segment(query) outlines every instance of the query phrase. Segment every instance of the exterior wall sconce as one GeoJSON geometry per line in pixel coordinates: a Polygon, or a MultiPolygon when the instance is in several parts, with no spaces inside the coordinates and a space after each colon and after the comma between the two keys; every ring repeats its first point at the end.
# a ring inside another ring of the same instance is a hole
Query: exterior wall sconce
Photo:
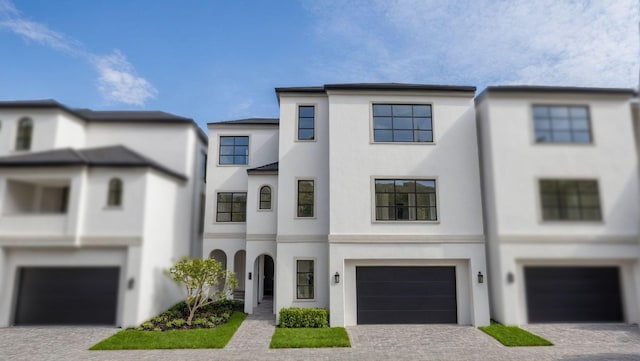
{"type": "Polygon", "coordinates": [[[252,280],[252,272],[249,272],[248,275],[248,280],[252,280]]]}
{"type": "Polygon", "coordinates": [[[507,283],[512,284],[510,283],[514,283],[514,274],[512,272],[508,272],[507,275],[507,283]]]}
{"type": "Polygon", "coordinates": [[[134,284],[135,284],[134,278],[129,278],[127,282],[127,288],[128,290],[132,290],[134,288],[134,284]]]}
{"type": "Polygon", "coordinates": [[[477,276],[477,280],[479,284],[485,283],[484,282],[484,275],[479,271],[477,276]]]}
{"type": "Polygon", "coordinates": [[[337,285],[340,281],[340,275],[337,271],[334,275],[334,280],[337,285]]]}

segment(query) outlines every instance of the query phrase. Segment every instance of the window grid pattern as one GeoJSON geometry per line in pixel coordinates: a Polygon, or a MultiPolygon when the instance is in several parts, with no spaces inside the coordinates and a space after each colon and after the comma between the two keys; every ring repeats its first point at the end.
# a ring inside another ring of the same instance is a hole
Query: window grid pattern
{"type": "Polygon", "coordinates": [[[375,186],[376,220],[385,221],[437,221],[436,184],[436,180],[394,179],[375,179],[375,186]]]}
{"type": "Polygon", "coordinates": [[[23,118],[19,121],[18,125],[16,141],[16,150],[29,150],[31,145],[32,138],[33,122],[30,118],[23,118]]]}
{"type": "Polygon", "coordinates": [[[296,260],[296,299],[314,299],[314,260],[296,260]]]}
{"type": "Polygon", "coordinates": [[[541,180],[540,185],[543,220],[564,220],[593,221],[602,219],[600,205],[597,181],[593,180],[541,180]]]}
{"type": "Polygon", "coordinates": [[[588,108],[585,106],[533,106],[535,138],[536,143],[589,143],[592,141],[588,108]]]}
{"type": "Polygon", "coordinates": [[[108,192],[107,202],[107,206],[113,207],[117,207],[122,205],[122,200],[123,184],[121,179],[117,178],[114,178],[109,181],[108,192]]]}
{"type": "Polygon", "coordinates": [[[219,192],[217,196],[217,207],[216,222],[246,222],[246,200],[247,196],[246,192],[219,192]]]}
{"type": "Polygon", "coordinates": [[[264,186],[262,187],[261,187],[259,196],[260,198],[259,205],[259,209],[264,210],[270,210],[271,208],[271,199],[272,195],[271,188],[268,186],[264,186]]]}
{"type": "Polygon", "coordinates": [[[315,106],[298,106],[298,140],[315,140],[315,106]]]}
{"type": "Polygon", "coordinates": [[[314,180],[298,180],[297,217],[303,218],[304,217],[314,217],[314,180]]]}
{"type": "Polygon", "coordinates": [[[244,165],[248,164],[248,160],[249,136],[220,136],[220,143],[219,164],[235,164],[244,165]]]}
{"type": "Polygon", "coordinates": [[[432,110],[431,105],[389,104],[373,104],[373,120],[374,142],[433,142],[432,110]]]}

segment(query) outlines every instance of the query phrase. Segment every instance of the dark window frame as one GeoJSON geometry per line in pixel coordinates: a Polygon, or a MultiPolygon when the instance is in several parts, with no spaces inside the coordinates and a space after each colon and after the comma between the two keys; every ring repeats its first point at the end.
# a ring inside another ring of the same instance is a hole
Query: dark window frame
{"type": "Polygon", "coordinates": [[[272,190],[270,186],[268,185],[264,185],[260,187],[259,194],[259,200],[258,198],[259,205],[258,209],[261,210],[271,210],[272,208],[272,190]],[[268,195],[268,200],[264,199],[263,195],[268,195]],[[263,193],[266,189],[269,193],[263,193]]]}
{"type": "Polygon", "coordinates": [[[236,136],[232,135],[219,135],[218,154],[218,165],[227,166],[232,166],[236,165],[241,166],[249,164],[249,146],[250,140],[248,135],[240,135],[236,136]],[[232,139],[231,144],[223,144],[228,142],[232,139]],[[230,162],[225,159],[230,158],[233,160],[230,162]],[[226,148],[223,153],[223,147],[226,148]],[[245,149],[244,153],[241,149],[245,149]],[[242,162],[243,158],[245,162],[242,162]]]}
{"type": "Polygon", "coordinates": [[[438,210],[439,204],[437,194],[437,179],[433,178],[376,178],[374,181],[374,218],[376,222],[439,222],[438,210]],[[398,191],[398,185],[401,182],[413,183],[413,191],[398,191]],[[418,182],[431,183],[433,185],[425,185],[425,187],[432,187],[433,191],[418,191],[418,182]],[[382,191],[385,185],[389,185],[393,183],[393,191],[382,191]],[[380,199],[392,200],[391,205],[382,203],[380,199]],[[407,204],[399,202],[404,202],[405,194],[407,199],[407,204]],[[412,197],[415,203],[410,205],[412,197]]]}
{"type": "Polygon", "coordinates": [[[315,218],[315,179],[297,179],[296,188],[297,195],[296,200],[296,218],[315,218]],[[301,191],[301,182],[311,182],[312,191],[301,191]],[[311,202],[301,202],[301,196],[306,194],[311,194],[311,202]],[[310,209],[312,213],[306,213],[310,209]]]}
{"type": "Polygon", "coordinates": [[[20,151],[27,151],[31,149],[33,133],[33,120],[28,117],[22,117],[18,122],[16,137],[16,141],[15,150],[20,151]]]}
{"type": "Polygon", "coordinates": [[[311,142],[316,141],[315,133],[316,123],[316,109],[315,105],[299,104],[297,110],[297,133],[296,140],[306,142],[306,141],[311,142]],[[312,112],[312,116],[305,115],[303,116],[302,112],[303,108],[311,108],[312,112]],[[311,131],[311,138],[306,138],[301,136],[301,132],[305,132],[311,131]],[[310,120],[312,124],[311,127],[307,126],[303,127],[302,120],[310,120]]]}
{"type": "Polygon", "coordinates": [[[402,143],[406,144],[421,143],[431,144],[434,143],[433,115],[433,108],[432,104],[428,104],[414,103],[410,104],[404,103],[372,103],[372,135],[374,143],[402,143]],[[401,109],[411,106],[411,115],[401,114],[401,109]],[[417,108],[425,108],[425,113],[421,114],[417,112],[417,108]],[[402,139],[401,135],[407,136],[411,135],[410,139],[402,139]],[[411,127],[403,123],[407,123],[410,119],[411,127]],[[386,138],[390,135],[390,139],[386,138]]]}
{"type": "Polygon", "coordinates": [[[241,223],[246,222],[246,210],[247,192],[238,192],[229,191],[225,192],[217,192],[216,197],[216,222],[227,223],[241,223]],[[224,201],[221,199],[225,196],[230,196],[230,201],[224,201]],[[221,210],[222,206],[228,204],[228,210],[221,210]],[[245,201],[236,201],[236,198],[240,198],[243,196],[245,201]],[[237,204],[244,204],[244,207],[233,207],[237,204]],[[224,219],[223,215],[229,215],[228,219],[224,219]],[[239,208],[241,210],[233,210],[239,208]]]}
{"type": "Polygon", "coordinates": [[[123,198],[123,190],[124,188],[122,180],[119,178],[111,178],[108,183],[107,202],[107,207],[121,207],[123,198]]]}
{"type": "Polygon", "coordinates": [[[542,221],[579,222],[598,222],[603,221],[598,181],[594,179],[538,179],[539,190],[542,221]],[[587,199],[591,199],[591,205],[585,205],[587,199]],[[574,196],[574,200],[569,199],[570,196],[574,196]]]}
{"type": "Polygon", "coordinates": [[[533,104],[531,110],[532,114],[534,142],[537,144],[593,144],[593,136],[591,116],[589,106],[585,105],[567,105],[533,104]],[[566,117],[553,115],[553,109],[561,110],[566,109],[567,113],[566,117]],[[579,123],[586,121],[586,128],[579,128],[579,123]],[[585,113],[587,117],[581,117],[575,113],[585,113]],[[568,139],[560,139],[561,135],[568,136],[568,139]],[[568,127],[561,126],[562,123],[567,123],[568,127]],[[546,113],[544,116],[540,113],[546,113]]]}
{"type": "Polygon", "coordinates": [[[296,287],[296,300],[315,300],[315,266],[316,260],[311,258],[296,258],[296,277],[295,281],[296,287]],[[311,262],[311,271],[300,271],[300,262],[311,262]],[[301,293],[301,287],[309,289],[309,295],[306,297],[300,295],[305,293],[303,292],[301,293]],[[300,282],[301,279],[306,279],[306,282],[300,282]]]}

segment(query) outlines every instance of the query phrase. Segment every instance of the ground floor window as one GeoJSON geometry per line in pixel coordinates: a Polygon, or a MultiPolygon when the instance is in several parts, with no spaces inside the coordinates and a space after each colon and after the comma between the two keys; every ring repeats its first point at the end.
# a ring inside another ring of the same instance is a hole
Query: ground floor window
{"type": "Polygon", "coordinates": [[[308,259],[300,259],[296,261],[296,299],[314,299],[314,260],[308,259]]]}

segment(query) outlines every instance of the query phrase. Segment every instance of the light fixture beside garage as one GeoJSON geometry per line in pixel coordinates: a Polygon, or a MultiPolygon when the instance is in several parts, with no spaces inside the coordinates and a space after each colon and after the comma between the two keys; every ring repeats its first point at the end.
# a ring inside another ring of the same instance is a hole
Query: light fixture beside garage
{"type": "Polygon", "coordinates": [[[340,281],[340,275],[337,271],[334,275],[334,280],[337,285],[340,281]]]}
{"type": "Polygon", "coordinates": [[[481,284],[484,282],[484,276],[481,271],[479,271],[477,277],[478,283],[481,284]]]}

